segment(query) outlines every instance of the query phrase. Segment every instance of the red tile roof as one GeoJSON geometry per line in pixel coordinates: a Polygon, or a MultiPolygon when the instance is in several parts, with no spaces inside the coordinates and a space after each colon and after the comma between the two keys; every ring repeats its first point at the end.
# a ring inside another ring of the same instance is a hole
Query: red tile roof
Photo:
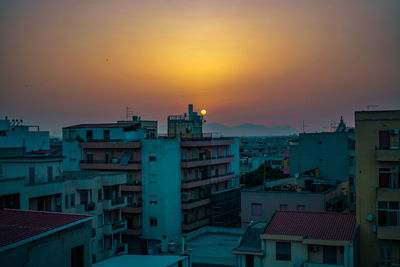
{"type": "Polygon", "coordinates": [[[40,235],[53,230],[57,231],[57,228],[63,228],[61,230],[67,227],[71,224],[77,224],[91,219],[91,216],[86,215],[49,212],[19,210],[5,209],[0,211],[0,252],[3,247],[40,235]]]}
{"type": "Polygon", "coordinates": [[[355,214],[351,213],[321,212],[295,211],[276,211],[265,231],[264,234],[276,235],[280,235],[303,236],[309,239],[328,240],[351,241],[356,227],[356,221],[355,214]]]}
{"type": "Polygon", "coordinates": [[[140,123],[134,122],[130,123],[107,123],[89,124],[81,124],[65,127],[62,129],[72,129],[91,128],[119,128],[136,127],[140,125],[140,123]]]}

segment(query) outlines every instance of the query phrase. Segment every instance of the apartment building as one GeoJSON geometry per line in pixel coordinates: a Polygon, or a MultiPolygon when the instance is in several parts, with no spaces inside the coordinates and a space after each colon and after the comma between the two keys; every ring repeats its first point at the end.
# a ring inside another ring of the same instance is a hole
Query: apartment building
{"type": "Polygon", "coordinates": [[[291,175],[301,174],[315,168],[319,168],[320,176],[327,179],[340,181],[342,182],[347,181],[349,189],[348,207],[350,211],[355,211],[355,197],[356,193],[355,184],[356,177],[355,168],[355,150],[354,129],[348,128],[341,117],[340,123],[335,132],[309,133],[303,133],[299,135],[299,140],[298,144],[290,146],[290,158],[289,162],[291,175]]]}
{"type": "Polygon", "coordinates": [[[105,124],[82,124],[63,128],[63,138],[64,170],[124,171],[128,174],[127,184],[121,185],[121,194],[127,198],[127,206],[122,208],[122,218],[127,221],[127,230],[123,233],[124,239],[129,245],[130,253],[147,253],[153,244],[162,243],[162,250],[166,250],[168,241],[180,237],[181,233],[191,231],[214,222],[220,225],[239,225],[240,200],[237,193],[231,193],[238,190],[239,165],[238,160],[238,141],[232,138],[214,138],[202,132],[203,117],[193,111],[193,106],[189,105],[189,115],[168,116],[169,132],[167,136],[151,136],[140,121],[105,124]],[[226,215],[221,213],[221,208],[228,208],[226,215]],[[216,199],[222,201],[211,201],[212,195],[216,199]],[[182,224],[175,224],[178,219],[182,224]],[[229,200],[234,200],[229,205],[229,200]]]}
{"type": "Polygon", "coordinates": [[[123,172],[91,171],[65,171],[63,174],[63,212],[78,214],[87,214],[94,217],[91,224],[91,235],[92,261],[95,262],[119,255],[127,254],[128,250],[127,243],[123,242],[122,237],[122,233],[127,230],[127,221],[122,218],[122,208],[127,205],[127,198],[121,194],[121,189],[122,185],[127,183],[127,174],[123,172]]]}
{"type": "Polygon", "coordinates": [[[49,131],[40,131],[39,126],[33,125],[25,125],[22,120],[16,120],[14,119],[10,121],[7,116],[5,119],[0,120],[0,148],[23,148],[27,152],[35,151],[40,150],[50,150],[49,131]]]}
{"type": "Polygon", "coordinates": [[[241,218],[242,228],[254,222],[261,222],[268,219],[278,210],[318,211],[342,211],[344,206],[344,193],[343,186],[336,181],[329,180],[303,175],[304,176],[280,179],[266,182],[264,186],[260,186],[242,190],[241,195],[241,205],[242,209],[241,218]]]}
{"type": "Polygon", "coordinates": [[[360,242],[361,266],[400,266],[400,193],[399,189],[400,179],[400,137],[399,133],[400,125],[400,110],[394,110],[392,111],[363,111],[355,113],[356,155],[357,189],[357,221],[360,225],[360,242]]]}
{"type": "Polygon", "coordinates": [[[359,266],[358,261],[358,227],[354,213],[315,212],[298,211],[277,211],[267,223],[259,223],[249,226],[238,247],[233,250],[237,257],[237,267],[279,266],[330,267],[348,267],[359,266]]]}
{"type": "Polygon", "coordinates": [[[274,169],[282,169],[287,175],[289,172],[287,168],[288,150],[290,145],[295,138],[294,136],[283,136],[281,137],[240,137],[240,164],[241,173],[245,173],[250,172],[256,169],[265,162],[267,162],[267,165],[274,169]]]}
{"type": "Polygon", "coordinates": [[[60,154],[49,150],[41,150],[33,152],[25,152],[17,149],[17,152],[7,149],[8,154],[14,156],[5,156],[0,159],[0,208],[12,208],[28,210],[51,211],[62,211],[62,197],[64,192],[64,188],[62,176],[62,158],[60,154]]]}

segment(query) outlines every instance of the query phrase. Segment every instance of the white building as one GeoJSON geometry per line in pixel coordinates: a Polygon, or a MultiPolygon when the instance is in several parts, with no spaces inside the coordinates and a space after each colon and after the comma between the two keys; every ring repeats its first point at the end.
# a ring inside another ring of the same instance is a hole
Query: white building
{"type": "Polygon", "coordinates": [[[233,252],[238,255],[237,266],[243,267],[260,266],[266,266],[289,267],[297,266],[312,267],[348,267],[359,266],[358,261],[358,226],[355,219],[355,214],[349,213],[317,212],[295,211],[277,211],[269,221],[266,226],[260,223],[249,227],[240,244],[233,252]],[[254,241],[257,235],[261,242],[254,241]]]}
{"type": "Polygon", "coordinates": [[[23,147],[28,152],[40,150],[50,150],[49,131],[39,131],[39,126],[25,125],[22,124],[22,120],[14,120],[10,121],[7,117],[3,120],[0,120],[0,148],[19,148],[23,147]],[[35,130],[32,129],[35,128],[35,130]]]}

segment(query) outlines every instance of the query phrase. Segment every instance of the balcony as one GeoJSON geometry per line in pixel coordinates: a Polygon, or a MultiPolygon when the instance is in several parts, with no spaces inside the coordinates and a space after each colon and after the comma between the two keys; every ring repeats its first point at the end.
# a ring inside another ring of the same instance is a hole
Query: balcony
{"type": "Polygon", "coordinates": [[[63,182],[65,179],[61,176],[54,177],[51,179],[50,180],[46,177],[39,178],[37,176],[32,179],[28,179],[26,183],[25,182],[25,186],[30,186],[39,185],[55,183],[63,182]]]}
{"type": "Polygon", "coordinates": [[[331,264],[315,263],[305,262],[304,265],[304,267],[344,267],[344,265],[335,264],[331,264]]]}
{"type": "Polygon", "coordinates": [[[184,168],[190,168],[204,166],[221,164],[228,163],[234,161],[234,155],[226,155],[228,156],[208,157],[203,159],[199,158],[193,159],[185,159],[181,161],[181,167],[184,168]]]}
{"type": "Polygon", "coordinates": [[[391,240],[400,240],[400,228],[378,226],[377,231],[377,237],[378,239],[391,240]]]}
{"type": "Polygon", "coordinates": [[[190,222],[182,224],[182,230],[185,231],[191,231],[193,230],[209,224],[210,223],[210,219],[208,216],[207,218],[196,220],[194,220],[190,222]]]}
{"type": "Polygon", "coordinates": [[[103,200],[103,208],[104,210],[108,210],[119,209],[126,206],[127,205],[127,201],[126,197],[122,196],[121,197],[113,199],[107,199],[103,200]]]}
{"type": "Polygon", "coordinates": [[[135,142],[124,142],[124,140],[120,139],[92,139],[89,141],[80,143],[80,147],[84,149],[136,149],[141,148],[141,143],[137,141],[135,142]]]}
{"type": "Polygon", "coordinates": [[[400,199],[400,189],[388,188],[377,188],[377,200],[380,201],[399,201],[400,199]]]}
{"type": "Polygon", "coordinates": [[[124,255],[128,253],[128,247],[126,243],[121,243],[123,244],[119,244],[116,249],[116,255],[124,255]]]}
{"type": "Polygon", "coordinates": [[[210,198],[208,198],[204,199],[197,200],[190,202],[186,203],[182,203],[182,209],[184,210],[188,210],[202,206],[207,205],[211,203],[210,198]]]}
{"type": "Polygon", "coordinates": [[[82,214],[90,212],[95,211],[95,202],[88,202],[90,203],[86,203],[78,204],[76,209],[78,214],[79,213],[82,214]]]}
{"type": "Polygon", "coordinates": [[[126,221],[118,221],[116,222],[111,223],[107,224],[104,224],[103,229],[103,233],[106,235],[110,235],[122,232],[126,230],[127,228],[127,226],[126,221]]]}
{"type": "Polygon", "coordinates": [[[400,162],[400,149],[377,149],[376,152],[376,161],[395,162],[400,162]]]}
{"type": "Polygon", "coordinates": [[[234,139],[232,138],[219,138],[211,139],[211,135],[209,140],[205,140],[200,138],[197,140],[185,140],[181,142],[181,147],[188,147],[188,148],[192,147],[196,147],[215,146],[225,146],[230,145],[234,143],[234,139]]]}
{"type": "Polygon", "coordinates": [[[125,192],[141,192],[142,190],[142,188],[141,181],[137,180],[133,181],[127,181],[129,182],[125,185],[121,185],[121,190],[125,192]]]}
{"type": "Polygon", "coordinates": [[[139,161],[129,160],[127,165],[120,165],[120,163],[105,162],[104,160],[81,160],[79,166],[79,168],[86,170],[116,170],[120,171],[129,170],[140,170],[141,168],[141,161],[139,161]]]}
{"type": "Polygon", "coordinates": [[[143,231],[141,226],[137,226],[139,227],[135,227],[131,229],[127,229],[124,233],[126,235],[138,236],[142,235],[142,233],[143,231]]]}
{"type": "Polygon", "coordinates": [[[181,188],[184,189],[189,189],[198,187],[206,185],[218,183],[232,180],[235,177],[233,172],[229,172],[231,173],[222,174],[222,175],[211,176],[204,178],[200,180],[195,180],[183,181],[182,185],[181,183],[181,188]]]}
{"type": "Polygon", "coordinates": [[[130,204],[127,206],[122,208],[122,212],[125,213],[129,213],[138,214],[142,213],[142,202],[136,202],[132,204],[130,204]]]}

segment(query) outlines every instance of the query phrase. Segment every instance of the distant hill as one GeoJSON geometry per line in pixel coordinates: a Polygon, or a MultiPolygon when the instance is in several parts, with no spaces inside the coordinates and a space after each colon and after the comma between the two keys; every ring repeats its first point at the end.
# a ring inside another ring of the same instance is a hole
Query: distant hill
{"type": "MultiPolygon", "coordinates": [[[[248,123],[235,126],[227,126],[222,124],[216,123],[207,123],[203,125],[203,132],[208,133],[212,133],[216,135],[227,136],[283,136],[297,134],[298,132],[296,129],[290,126],[285,126],[269,127],[264,125],[254,124],[248,123]]],[[[167,125],[159,125],[159,133],[167,133],[167,125]]]]}

